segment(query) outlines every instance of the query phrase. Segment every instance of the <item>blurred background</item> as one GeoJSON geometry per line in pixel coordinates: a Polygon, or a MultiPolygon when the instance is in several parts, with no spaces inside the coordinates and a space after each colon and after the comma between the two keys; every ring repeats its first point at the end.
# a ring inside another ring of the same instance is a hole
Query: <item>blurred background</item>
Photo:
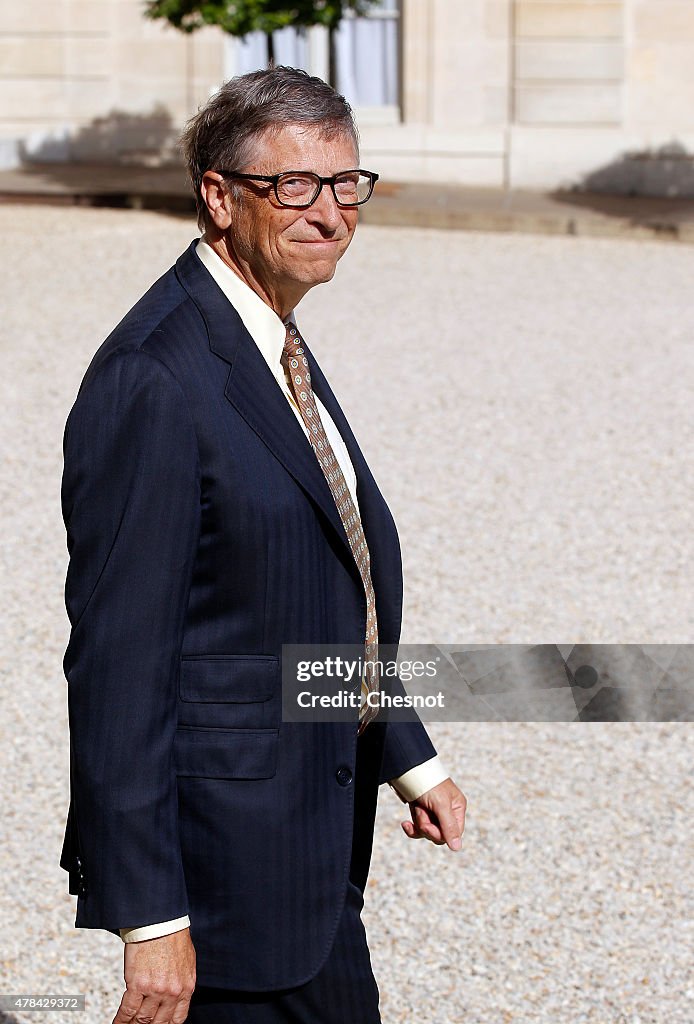
{"type": "MultiPolygon", "coordinates": [[[[398,525],[404,570],[403,643],[613,645],[620,658],[647,645],[673,645],[670,659],[692,656],[693,607],[694,347],[691,343],[694,201],[694,0],[384,0],[380,5],[332,0],[205,0],[206,23],[193,0],[3,0],[0,10],[0,341],[1,533],[0,540],[0,993],[86,993],[88,1024],[110,1024],[124,988],[121,941],[105,931],[74,929],[75,902],[59,862],[68,805],[69,747],[63,655],[70,632],[62,595],[68,558],[60,501],[63,427],[90,358],[117,322],[198,233],[175,138],[184,122],[225,79],[275,60],[304,68],[333,82],[354,105],[362,139],[361,165],[382,174],[331,286],[312,290],[300,304],[300,326],[338,398],[398,525]]],[[[381,796],[364,914],[385,1023],[466,1024],[693,1024],[692,970],[693,732],[687,719],[620,721],[605,707],[582,724],[553,720],[547,709],[519,720],[430,723],[433,743],[469,801],[463,850],[457,855],[402,836],[403,805],[388,791],[381,796]]],[[[0,1008],[0,1024],[35,1023],[38,1014],[0,1008]]]]}
{"type": "Polygon", "coordinates": [[[0,167],[11,168],[26,162],[118,159],[153,164],[175,159],[175,136],[184,121],[226,78],[265,65],[269,56],[330,80],[355,108],[362,137],[363,161],[391,181],[421,180],[479,186],[545,189],[581,185],[595,189],[657,195],[694,195],[694,4],[689,0],[387,0],[376,3],[233,4],[242,14],[225,25],[236,30],[258,24],[283,26],[270,33],[255,29],[240,37],[202,20],[224,21],[225,3],[193,4],[175,0],[146,4],[140,0],[37,0],[31,3],[5,2],[0,11],[0,167]],[[203,23],[199,31],[180,31],[165,17],[145,18],[146,8],[191,28],[203,23]],[[203,18],[189,11],[205,6],[203,18]]]}

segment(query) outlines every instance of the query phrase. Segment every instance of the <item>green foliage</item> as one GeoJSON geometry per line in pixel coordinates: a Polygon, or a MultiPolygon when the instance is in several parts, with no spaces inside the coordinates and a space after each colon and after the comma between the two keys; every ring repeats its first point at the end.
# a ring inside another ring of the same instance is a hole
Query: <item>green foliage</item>
{"type": "Polygon", "coordinates": [[[367,0],[297,0],[293,3],[282,0],[146,0],[145,15],[153,19],[164,19],[182,31],[191,32],[206,25],[217,25],[224,31],[235,36],[243,36],[252,31],[261,31],[267,34],[290,25],[304,28],[316,25],[322,25],[332,29],[336,28],[346,10],[351,9],[357,14],[363,14],[372,4],[367,0]]]}

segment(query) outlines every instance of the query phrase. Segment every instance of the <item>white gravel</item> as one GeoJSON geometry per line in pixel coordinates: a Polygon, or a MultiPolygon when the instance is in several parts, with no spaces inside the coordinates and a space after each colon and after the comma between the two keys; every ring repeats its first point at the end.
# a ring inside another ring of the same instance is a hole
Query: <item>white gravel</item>
{"type": "MultiPolygon", "coordinates": [[[[403,641],[454,643],[686,643],[692,639],[694,604],[691,599],[694,353],[690,337],[694,248],[647,242],[480,234],[363,227],[331,286],[311,292],[300,306],[300,324],[336,391],[398,523],[406,569],[403,641]]],[[[470,803],[462,853],[407,840],[399,828],[403,807],[389,790],[383,790],[365,916],[385,1024],[417,1020],[433,1024],[691,1024],[694,1019],[692,879],[692,730],[688,724],[446,724],[430,725],[431,736],[470,803]]],[[[87,992],[88,1024],[111,1021],[122,992],[122,949],[109,933],[74,929],[74,902],[58,862],[67,805],[68,750],[65,689],[61,661],[68,635],[62,590],[67,559],[59,502],[63,424],[90,356],[116,322],[197,233],[192,222],[144,213],[0,206],[3,234],[2,429],[2,707],[2,992],[87,992]]],[[[37,1014],[0,1015],[0,1022],[37,1019],[37,1014]]],[[[75,1015],[54,1013],[50,1021],[75,1020],[75,1015]]]]}

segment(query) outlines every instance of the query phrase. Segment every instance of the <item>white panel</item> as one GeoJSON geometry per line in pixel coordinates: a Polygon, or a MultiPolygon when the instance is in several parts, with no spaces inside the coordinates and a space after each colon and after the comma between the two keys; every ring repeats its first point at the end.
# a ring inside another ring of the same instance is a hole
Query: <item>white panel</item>
{"type": "Polygon", "coordinates": [[[621,85],[607,83],[600,85],[565,84],[543,85],[520,85],[517,90],[516,104],[518,122],[524,124],[619,124],[621,119],[621,85]]]}
{"type": "Polygon", "coordinates": [[[623,70],[623,48],[621,44],[589,41],[573,42],[564,42],[549,40],[541,42],[520,41],[516,48],[516,72],[519,79],[553,79],[557,80],[578,79],[588,80],[621,79],[623,70]]]}

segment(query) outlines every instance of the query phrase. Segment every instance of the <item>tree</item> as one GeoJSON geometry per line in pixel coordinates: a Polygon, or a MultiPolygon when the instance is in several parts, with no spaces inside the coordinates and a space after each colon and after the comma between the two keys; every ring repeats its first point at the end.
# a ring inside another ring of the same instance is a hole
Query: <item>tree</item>
{"type": "Polygon", "coordinates": [[[324,25],[332,33],[338,25],[346,10],[352,10],[357,14],[364,14],[373,3],[368,0],[297,0],[293,3],[282,0],[148,0],[144,14],[151,19],[164,19],[179,30],[190,33],[206,25],[217,25],[225,32],[238,37],[243,37],[252,31],[261,31],[266,34],[268,42],[268,64],[274,63],[274,52],[272,42],[272,32],[290,26],[303,29],[317,25],[324,25]]]}

